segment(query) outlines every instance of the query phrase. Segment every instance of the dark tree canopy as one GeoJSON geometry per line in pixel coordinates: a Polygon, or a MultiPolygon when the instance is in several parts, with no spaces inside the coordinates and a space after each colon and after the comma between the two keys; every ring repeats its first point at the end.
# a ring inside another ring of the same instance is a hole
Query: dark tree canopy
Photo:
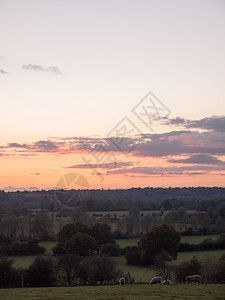
{"type": "Polygon", "coordinates": [[[97,249],[97,243],[94,237],[84,233],[76,233],[70,240],[66,241],[65,246],[66,253],[68,253],[81,256],[86,256],[93,255],[97,249]]]}
{"type": "Polygon", "coordinates": [[[13,267],[13,260],[8,260],[10,259],[1,257],[0,260],[0,287],[8,287],[13,286],[13,280],[14,282],[17,276],[17,273],[15,269],[13,267]]]}
{"type": "Polygon", "coordinates": [[[120,249],[118,245],[116,244],[109,243],[107,244],[103,244],[100,248],[100,252],[102,255],[111,256],[119,256],[120,252],[120,249]]]}
{"type": "Polygon", "coordinates": [[[27,272],[27,277],[26,282],[27,282],[29,286],[51,286],[53,283],[55,279],[54,272],[54,266],[52,261],[48,258],[41,257],[37,257],[34,261],[30,266],[27,272]]]}
{"type": "Polygon", "coordinates": [[[90,230],[91,235],[95,238],[97,242],[99,247],[103,244],[112,243],[113,243],[114,240],[113,235],[111,231],[111,227],[103,223],[98,223],[94,225],[93,225],[90,230]]]}
{"type": "Polygon", "coordinates": [[[165,224],[161,224],[163,225],[154,226],[151,231],[146,233],[141,239],[142,255],[143,260],[146,265],[155,264],[159,264],[163,262],[175,260],[177,259],[178,252],[178,248],[180,243],[180,234],[171,226],[165,224]]]}
{"type": "Polygon", "coordinates": [[[98,281],[101,285],[103,282],[110,282],[114,280],[118,279],[119,276],[121,276],[121,272],[117,267],[117,266],[116,262],[112,260],[108,257],[97,255],[99,256],[88,257],[83,260],[83,264],[88,271],[89,279],[90,283],[98,283],[98,281]]]}
{"type": "Polygon", "coordinates": [[[85,225],[81,223],[77,222],[74,223],[65,225],[60,231],[58,234],[58,243],[61,245],[65,245],[65,243],[66,241],[71,239],[71,237],[77,233],[84,233],[88,234],[89,232],[89,228],[85,225]]]}
{"type": "Polygon", "coordinates": [[[65,255],[64,255],[59,258],[58,265],[59,269],[62,271],[66,278],[66,283],[69,285],[71,285],[75,278],[78,277],[78,272],[80,260],[80,257],[77,256],[72,254],[67,254],[65,255]]]}

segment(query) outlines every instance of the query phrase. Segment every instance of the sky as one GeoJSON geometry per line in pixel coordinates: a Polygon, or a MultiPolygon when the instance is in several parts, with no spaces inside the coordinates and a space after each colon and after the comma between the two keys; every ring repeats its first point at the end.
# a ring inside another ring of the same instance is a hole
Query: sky
{"type": "Polygon", "coordinates": [[[109,188],[199,186],[225,186],[225,44],[225,2],[221,0],[110,0],[77,0],[38,0],[0,0],[0,99],[1,107],[0,130],[0,189],[10,190],[25,189],[31,190],[60,187],[67,188],[109,188]]]}

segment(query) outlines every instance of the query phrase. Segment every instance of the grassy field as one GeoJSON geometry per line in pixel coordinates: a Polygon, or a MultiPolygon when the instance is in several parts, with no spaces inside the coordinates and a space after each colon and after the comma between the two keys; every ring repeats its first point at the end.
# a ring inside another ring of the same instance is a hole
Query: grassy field
{"type": "Polygon", "coordinates": [[[202,300],[225,300],[224,285],[176,285],[164,286],[158,285],[150,286],[149,284],[141,285],[129,285],[121,286],[117,285],[111,286],[93,286],[71,287],[37,288],[13,289],[1,289],[1,299],[11,300],[12,299],[22,300],[27,299],[32,300],[36,299],[37,300],[43,299],[54,300],[60,299],[61,300],[66,299],[89,300],[104,300],[108,299],[113,300],[123,299],[136,300],[148,299],[155,300],[173,300],[177,299],[188,300],[193,300],[197,299],[202,300]]]}
{"type": "MultiPolygon", "coordinates": [[[[134,278],[135,282],[149,283],[149,282],[153,276],[157,275],[157,271],[151,268],[135,266],[130,266],[126,264],[126,261],[125,256],[118,256],[120,257],[115,257],[114,259],[118,264],[120,269],[123,271],[125,275],[129,272],[132,278],[134,278]]],[[[182,262],[182,261],[186,261],[190,260],[195,256],[199,258],[202,261],[208,258],[220,258],[224,253],[225,255],[225,250],[216,250],[212,251],[201,251],[187,252],[179,253],[178,258],[177,260],[172,263],[176,265],[182,262]]]]}
{"type": "MultiPolygon", "coordinates": [[[[149,268],[136,266],[130,266],[126,264],[126,261],[125,256],[120,256],[114,258],[117,263],[118,263],[119,267],[124,273],[125,275],[129,272],[132,278],[134,278],[135,282],[143,282],[148,283],[153,276],[155,276],[155,271],[149,268]]],[[[179,253],[178,258],[174,263],[175,265],[185,260],[189,260],[193,258],[193,256],[194,256],[198,257],[202,262],[204,259],[211,258],[218,258],[225,254],[225,250],[216,250],[212,251],[201,251],[185,252],[179,253]]],[[[13,257],[9,257],[9,258],[14,260],[14,266],[17,268],[27,268],[34,261],[35,257],[36,256],[11,256],[13,257]]]]}
{"type": "Polygon", "coordinates": [[[203,261],[204,259],[211,258],[220,258],[224,253],[225,255],[225,250],[214,250],[210,251],[200,251],[184,252],[180,252],[176,261],[175,260],[175,264],[178,264],[183,261],[192,259],[194,255],[195,256],[199,258],[199,260],[203,261]]]}
{"type": "Polygon", "coordinates": [[[135,280],[135,282],[149,283],[151,279],[151,278],[155,276],[155,270],[151,269],[147,267],[135,266],[131,266],[126,264],[126,260],[125,256],[118,256],[120,257],[115,257],[114,259],[118,264],[119,267],[123,272],[125,276],[128,274],[129,271],[131,277],[135,280]]]}
{"type": "Polygon", "coordinates": [[[183,243],[196,244],[200,243],[204,240],[209,238],[215,240],[221,235],[218,234],[210,234],[206,235],[198,235],[186,236],[182,236],[181,238],[181,242],[183,243]]]}
{"type": "Polygon", "coordinates": [[[41,241],[40,240],[39,245],[45,248],[46,249],[45,254],[47,255],[51,255],[53,254],[52,249],[57,243],[57,241],[41,241]]]}
{"type": "Polygon", "coordinates": [[[124,248],[130,246],[137,246],[137,243],[141,240],[138,238],[128,238],[126,239],[116,239],[116,243],[121,247],[119,248],[124,248]]]}
{"type": "MultiPolygon", "coordinates": [[[[118,258],[115,258],[118,260],[120,267],[124,273],[130,272],[130,274],[134,277],[136,282],[148,282],[151,277],[153,273],[149,269],[140,267],[132,266],[127,266],[125,259],[122,255],[118,258]]],[[[201,260],[211,257],[218,258],[225,254],[225,250],[215,250],[211,251],[203,251],[183,252],[179,253],[178,258],[175,262],[175,265],[185,260],[190,260],[194,256],[198,257],[201,260]]],[[[19,267],[27,268],[34,260],[35,256],[13,256],[9,258],[14,260],[14,266],[18,268],[19,267]]],[[[220,235],[197,235],[195,236],[183,236],[182,241],[193,243],[198,243],[207,238],[212,238],[216,239],[220,235]]],[[[131,238],[127,239],[122,239],[116,240],[117,244],[122,248],[129,246],[137,245],[139,238],[131,238]]],[[[55,246],[57,242],[55,241],[42,241],[38,244],[46,248],[45,255],[52,255],[52,251],[51,248],[55,246]]]]}

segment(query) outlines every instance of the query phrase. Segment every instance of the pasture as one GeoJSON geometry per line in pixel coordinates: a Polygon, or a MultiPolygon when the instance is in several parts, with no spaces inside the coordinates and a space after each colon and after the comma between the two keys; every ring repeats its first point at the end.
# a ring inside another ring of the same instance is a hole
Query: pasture
{"type": "Polygon", "coordinates": [[[92,286],[70,287],[59,287],[39,288],[1,289],[1,298],[8,300],[13,299],[22,300],[26,299],[33,300],[43,299],[54,300],[60,299],[61,300],[67,299],[88,300],[103,300],[107,299],[114,300],[122,299],[137,300],[148,299],[155,300],[159,300],[163,299],[168,300],[173,300],[177,299],[188,300],[202,299],[207,300],[224,300],[224,285],[206,285],[202,284],[198,285],[197,284],[191,285],[185,284],[165,286],[157,285],[151,286],[148,284],[136,284],[134,285],[127,285],[121,286],[117,285],[103,286],[92,286]]]}
{"type": "Polygon", "coordinates": [[[208,234],[206,235],[197,235],[185,236],[181,236],[181,242],[184,243],[194,244],[198,244],[202,242],[206,239],[210,239],[217,240],[215,239],[219,238],[220,234],[208,234]]]}
{"type": "MultiPolygon", "coordinates": [[[[129,272],[131,276],[135,281],[136,282],[148,283],[152,277],[156,275],[156,270],[155,270],[151,268],[138,266],[131,266],[126,264],[126,261],[125,256],[121,256],[117,257],[112,258],[118,263],[118,267],[122,270],[125,275],[129,272]]],[[[192,259],[194,255],[195,256],[197,257],[202,261],[208,258],[218,258],[222,256],[225,252],[224,250],[216,250],[212,251],[201,251],[185,252],[179,253],[178,258],[177,260],[173,262],[174,265],[178,264],[183,261],[192,259]]],[[[9,257],[9,258],[14,260],[14,266],[17,268],[27,268],[34,261],[35,257],[36,256],[11,256],[13,257],[9,257]]]]}
{"type": "MultiPolygon", "coordinates": [[[[126,260],[124,256],[120,256],[114,258],[118,264],[120,269],[126,274],[129,272],[132,278],[134,278],[135,282],[141,282],[148,283],[151,277],[155,275],[155,270],[149,268],[137,266],[130,266],[126,264],[126,260]]],[[[203,251],[181,252],[179,253],[178,258],[173,264],[178,264],[183,261],[190,260],[194,256],[198,257],[202,261],[208,258],[218,258],[225,254],[225,250],[215,250],[211,251],[203,251]]],[[[36,256],[13,256],[9,258],[14,260],[14,266],[18,268],[27,268],[34,260],[36,256]]],[[[186,242],[193,243],[199,243],[206,238],[212,238],[216,239],[219,235],[195,235],[193,236],[182,236],[182,242],[184,238],[186,242]]],[[[129,246],[137,245],[139,238],[130,238],[126,239],[122,239],[116,240],[117,244],[122,248],[129,246]]],[[[52,250],[50,249],[56,245],[56,241],[41,241],[40,245],[46,248],[46,252],[45,255],[52,255],[52,250]]]]}

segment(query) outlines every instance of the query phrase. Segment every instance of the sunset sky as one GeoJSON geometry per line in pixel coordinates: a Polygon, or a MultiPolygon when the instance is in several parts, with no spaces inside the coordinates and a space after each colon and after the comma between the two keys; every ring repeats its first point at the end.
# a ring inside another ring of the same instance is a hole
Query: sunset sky
{"type": "Polygon", "coordinates": [[[88,0],[38,0],[0,0],[0,98],[1,102],[0,135],[0,189],[10,190],[25,189],[36,189],[60,187],[61,178],[75,178],[69,174],[81,175],[87,180],[82,182],[64,180],[66,188],[106,188],[198,186],[225,186],[225,1],[221,0],[88,0]]]}

